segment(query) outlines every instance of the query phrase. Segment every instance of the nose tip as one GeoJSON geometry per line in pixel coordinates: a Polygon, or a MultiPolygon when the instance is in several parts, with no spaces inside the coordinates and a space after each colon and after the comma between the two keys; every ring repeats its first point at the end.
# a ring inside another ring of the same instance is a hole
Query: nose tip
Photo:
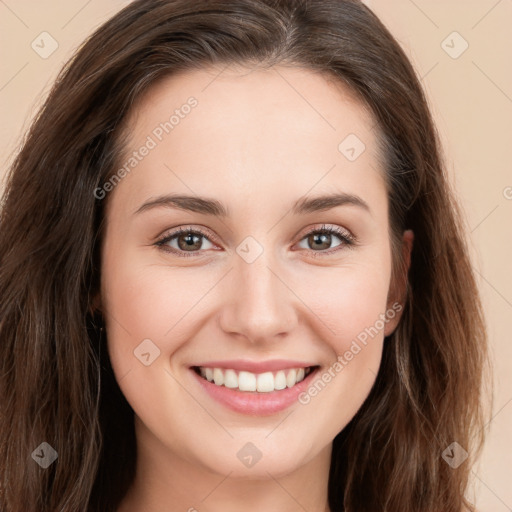
{"type": "Polygon", "coordinates": [[[294,328],[297,322],[293,304],[293,295],[275,271],[271,269],[264,258],[260,258],[249,265],[243,261],[238,264],[232,273],[229,285],[229,296],[221,312],[220,319],[220,325],[224,332],[234,335],[239,335],[254,343],[261,343],[267,341],[279,339],[294,328]]]}

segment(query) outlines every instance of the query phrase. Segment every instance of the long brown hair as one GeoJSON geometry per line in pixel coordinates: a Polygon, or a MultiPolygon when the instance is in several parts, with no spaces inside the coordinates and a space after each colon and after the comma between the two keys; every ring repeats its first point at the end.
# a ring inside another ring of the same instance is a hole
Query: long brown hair
{"type": "Polygon", "coordinates": [[[445,175],[438,138],[420,82],[401,47],[369,8],[355,0],[137,0],[126,7],[91,35],[61,72],[47,100],[35,120],[9,172],[0,219],[0,461],[0,507],[3,512],[115,511],[134,478],[136,455],[132,410],[117,385],[105,348],[101,315],[91,307],[100,285],[100,253],[105,203],[92,193],[115,173],[122,145],[122,123],[141,94],[166,75],[213,64],[282,65],[299,66],[325,73],[349,87],[372,112],[381,138],[389,191],[390,223],[395,251],[395,268],[400,262],[396,247],[403,229],[413,229],[415,238],[403,316],[397,330],[386,339],[381,367],[370,395],[350,423],[334,440],[329,485],[329,503],[332,511],[460,512],[463,506],[475,510],[464,496],[471,467],[483,442],[482,376],[486,358],[486,338],[483,316],[465,242],[463,224],[445,175]],[[59,454],[56,462],[45,469],[34,463],[30,454],[45,441],[59,454]],[[469,459],[454,469],[441,455],[455,441],[469,453],[469,459]]]}

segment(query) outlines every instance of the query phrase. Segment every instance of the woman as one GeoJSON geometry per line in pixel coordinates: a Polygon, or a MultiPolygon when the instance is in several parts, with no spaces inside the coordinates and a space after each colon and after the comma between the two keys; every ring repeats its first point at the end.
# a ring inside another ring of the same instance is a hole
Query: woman
{"type": "Polygon", "coordinates": [[[10,171],[0,222],[0,337],[2,342],[1,509],[7,511],[148,511],[167,510],[450,511],[475,510],[464,495],[470,470],[482,443],[481,384],[486,342],[482,312],[464,240],[460,217],[444,173],[436,132],[419,81],[400,46],[370,10],[358,1],[245,0],[137,1],[130,4],[95,32],[61,73],[10,171]]]}

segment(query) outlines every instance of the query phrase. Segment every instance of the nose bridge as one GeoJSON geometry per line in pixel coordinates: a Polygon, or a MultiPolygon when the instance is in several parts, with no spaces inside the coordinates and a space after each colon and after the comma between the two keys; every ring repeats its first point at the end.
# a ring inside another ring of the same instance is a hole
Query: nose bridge
{"type": "Polygon", "coordinates": [[[223,323],[222,327],[227,332],[240,334],[251,341],[270,340],[278,335],[286,332],[293,328],[295,315],[292,300],[293,295],[279,277],[278,265],[270,249],[266,249],[253,261],[247,260],[242,256],[236,256],[230,284],[230,296],[225,306],[225,310],[222,315],[223,323]]]}

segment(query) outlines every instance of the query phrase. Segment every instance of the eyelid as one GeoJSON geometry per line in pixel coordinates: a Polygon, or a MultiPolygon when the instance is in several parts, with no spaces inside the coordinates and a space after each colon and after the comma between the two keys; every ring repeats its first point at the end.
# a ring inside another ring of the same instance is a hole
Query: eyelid
{"type": "MultiPolygon", "coordinates": [[[[179,257],[201,256],[206,250],[201,249],[198,251],[181,251],[171,248],[165,248],[166,243],[182,234],[187,234],[191,233],[199,235],[205,238],[213,244],[218,245],[215,241],[216,237],[211,235],[208,229],[201,226],[186,225],[168,229],[154,243],[168,253],[175,254],[179,257]]],[[[341,239],[341,244],[327,250],[315,251],[311,249],[304,249],[315,257],[336,253],[344,248],[353,248],[357,243],[357,239],[348,229],[335,225],[329,225],[324,224],[317,225],[307,229],[300,237],[297,243],[299,243],[312,234],[317,233],[326,233],[333,234],[341,239]]]]}
{"type": "MultiPolygon", "coordinates": [[[[357,240],[350,230],[337,225],[323,224],[318,224],[305,230],[300,237],[299,241],[303,240],[306,237],[314,233],[321,232],[325,232],[332,233],[343,239],[355,243],[357,240]]],[[[324,250],[320,252],[325,252],[324,250]]]]}
{"type": "Polygon", "coordinates": [[[358,241],[357,239],[351,231],[338,225],[329,225],[324,224],[318,225],[306,229],[308,230],[301,235],[298,243],[302,242],[307,237],[315,233],[325,233],[332,234],[340,239],[341,243],[338,245],[329,249],[319,251],[315,251],[311,249],[305,249],[308,253],[308,255],[315,258],[328,257],[333,254],[337,254],[343,250],[352,249],[357,245],[358,241]]]}
{"type": "MultiPolygon", "coordinates": [[[[204,238],[214,245],[218,245],[215,241],[215,236],[211,235],[207,228],[195,226],[185,226],[187,225],[167,229],[164,233],[159,236],[154,244],[156,246],[161,250],[169,254],[175,255],[178,257],[199,257],[206,251],[202,249],[198,251],[182,251],[166,246],[166,244],[182,234],[187,234],[191,233],[202,236],[204,238]]],[[[218,249],[209,249],[213,251],[218,249]]]]}

